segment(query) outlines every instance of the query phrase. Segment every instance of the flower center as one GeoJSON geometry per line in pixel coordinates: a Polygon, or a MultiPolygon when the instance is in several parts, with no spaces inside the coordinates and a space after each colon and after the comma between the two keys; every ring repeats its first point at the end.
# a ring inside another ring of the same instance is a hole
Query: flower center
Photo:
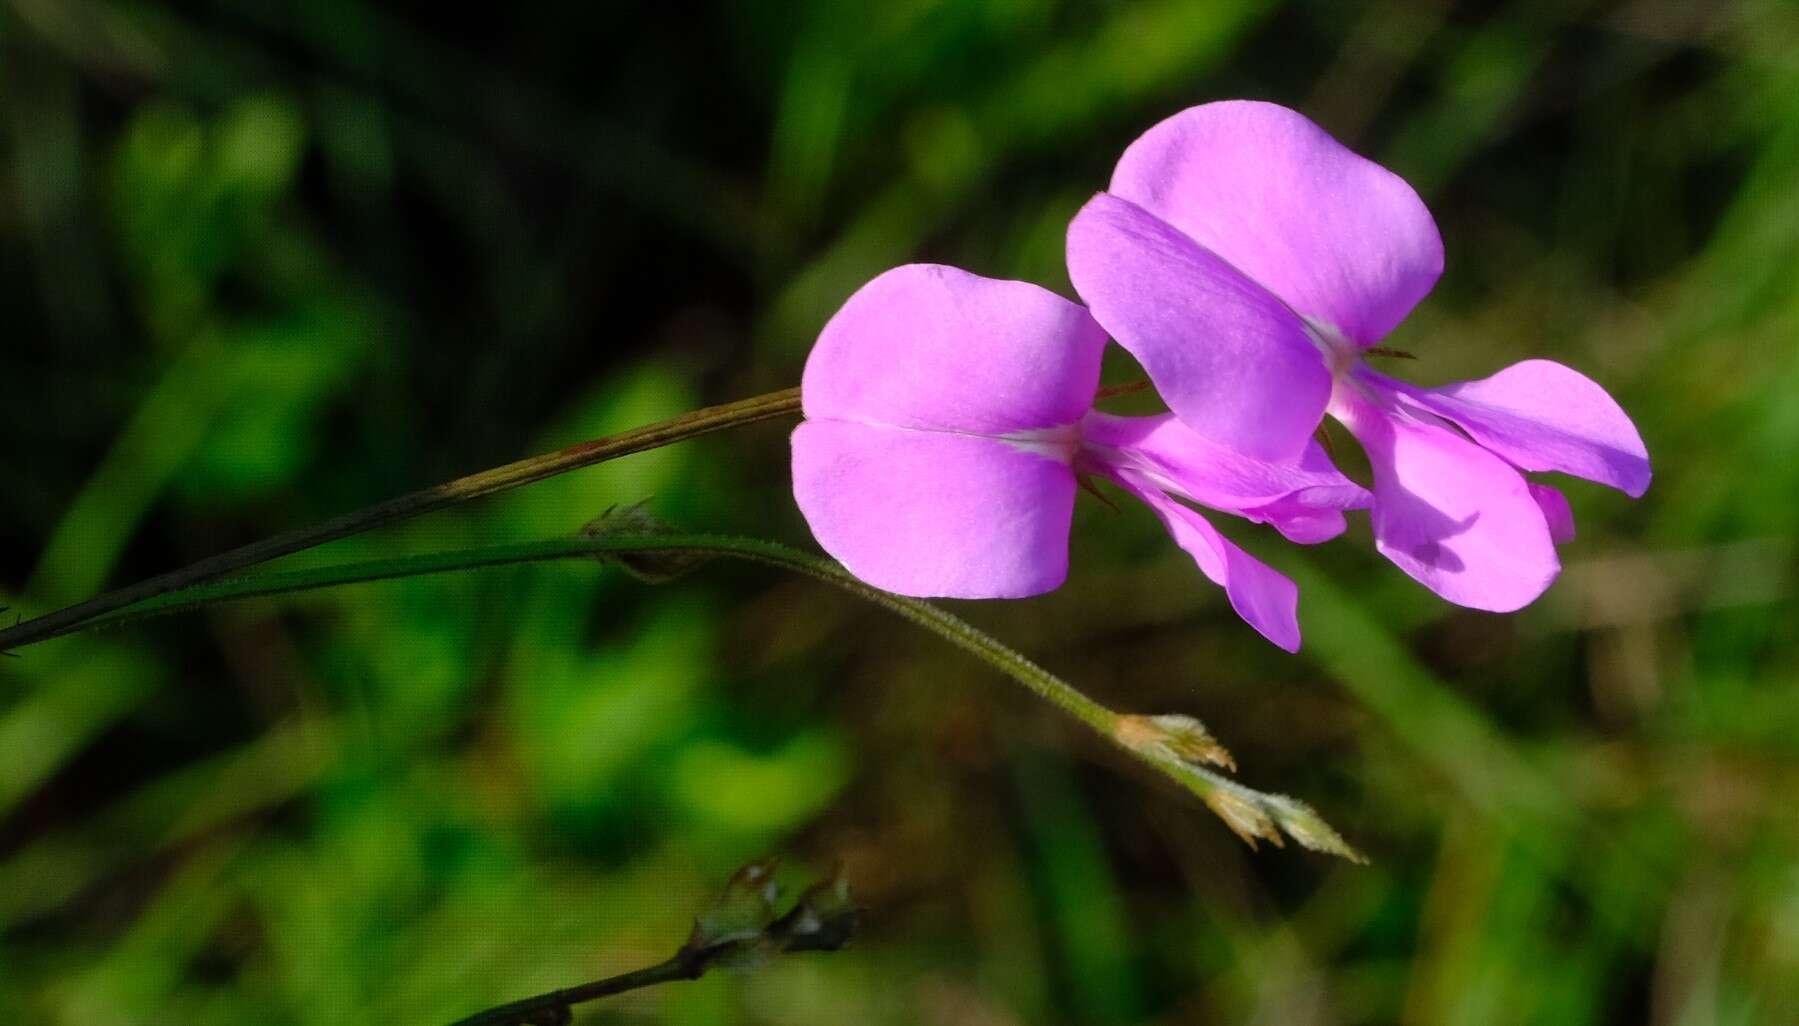
{"type": "Polygon", "coordinates": [[[998,439],[1016,448],[1055,460],[1062,463],[1072,465],[1082,445],[1079,423],[1073,423],[1049,428],[1011,432],[998,436],[998,439]]]}
{"type": "Polygon", "coordinates": [[[1321,353],[1334,381],[1341,381],[1358,367],[1362,361],[1361,349],[1346,337],[1340,330],[1330,323],[1302,316],[1307,335],[1321,353]]]}

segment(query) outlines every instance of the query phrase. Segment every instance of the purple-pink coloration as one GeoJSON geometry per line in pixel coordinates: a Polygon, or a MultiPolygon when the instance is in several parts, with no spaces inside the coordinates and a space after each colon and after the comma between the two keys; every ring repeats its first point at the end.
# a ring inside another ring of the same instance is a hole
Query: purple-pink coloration
{"type": "Polygon", "coordinates": [[[1646,448],[1628,417],[1602,387],[1567,367],[1538,359],[1514,365],[1486,379],[1428,390],[1369,370],[1362,357],[1427,294],[1443,269],[1443,247],[1435,225],[1420,198],[1401,178],[1346,149],[1303,115],[1270,103],[1231,101],[1193,107],[1158,124],[1126,149],[1108,189],[1080,211],[1068,230],[1068,262],[1072,280],[1098,322],[1143,364],[1180,420],[1198,434],[1267,460],[1300,457],[1326,411],[1350,429],[1370,457],[1374,475],[1372,519],[1378,548],[1406,572],[1449,600],[1483,610],[1510,611],[1535,600],[1560,571],[1554,545],[1573,538],[1573,515],[1559,490],[1525,480],[1520,471],[1559,471],[1641,496],[1651,478],[1646,448]]]}
{"type": "Polygon", "coordinates": [[[805,420],[793,433],[795,498],[822,546],[861,579],[886,590],[913,596],[975,598],[1020,597],[1053,590],[1066,577],[1070,525],[1079,476],[1106,478],[1148,504],[1205,575],[1224,587],[1234,609],[1267,638],[1291,652],[1299,647],[1296,586],[1225,538],[1183,500],[1266,523],[1298,542],[1324,541],[1344,530],[1343,510],[1368,506],[1368,493],[1337,472],[1314,442],[1284,462],[1263,462],[1207,440],[1174,416],[1119,417],[1092,410],[1106,335],[1082,307],[1030,284],[987,279],[948,267],[914,264],[883,273],[852,296],[824,329],[806,365],[802,386],[805,420]]]}

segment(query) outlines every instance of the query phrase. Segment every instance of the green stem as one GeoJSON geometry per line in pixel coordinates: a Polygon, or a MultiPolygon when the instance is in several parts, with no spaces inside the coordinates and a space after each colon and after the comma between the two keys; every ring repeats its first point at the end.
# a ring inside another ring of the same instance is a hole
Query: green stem
{"type": "Polygon", "coordinates": [[[518,461],[395,498],[315,525],[258,541],[0,630],[0,653],[73,632],[87,621],[154,597],[225,576],[268,561],[467,501],[624,456],[732,427],[799,413],[800,389],[794,388],[694,411],[669,420],[518,461]]]}
{"type": "MultiPolygon", "coordinates": [[[[577,469],[729,428],[801,412],[801,389],[792,388],[703,409],[609,437],[584,442],[550,453],[531,457],[382,502],[312,526],[255,542],[0,630],[0,653],[68,634],[83,623],[157,596],[220,578],[266,562],[476,498],[515,488],[577,469]]],[[[1096,400],[1137,392],[1149,387],[1146,380],[1099,390],[1096,400]]]]}
{"type": "Polygon", "coordinates": [[[676,552],[730,557],[774,566],[820,580],[879,605],[927,629],[1003,671],[1041,697],[1108,736],[1116,728],[1118,716],[976,627],[929,603],[888,593],[862,582],[831,561],[769,541],[712,535],[655,533],[572,537],[345,564],[304,570],[272,572],[192,586],[154,596],[122,610],[76,623],[58,634],[121,626],[151,618],[237,600],[281,595],[343,585],[516,564],[645,552],[676,552]]]}
{"type": "Polygon", "coordinates": [[[623,563],[622,557],[654,552],[730,557],[800,573],[874,603],[926,629],[989,664],[1089,728],[1114,747],[1158,771],[1205,802],[1250,844],[1258,838],[1280,844],[1282,830],[1305,846],[1360,861],[1362,857],[1306,805],[1284,796],[1265,794],[1208,771],[1199,763],[1229,764],[1229,758],[1198,722],[1185,717],[1123,715],[1093,700],[1016,651],[953,614],[924,601],[891,594],[862,582],[833,562],[769,541],[716,534],[608,533],[263,574],[197,585],[161,594],[129,607],[67,628],[63,633],[122,626],[156,617],[237,600],[273,596],[351,584],[517,564],[583,558],[623,563]]]}

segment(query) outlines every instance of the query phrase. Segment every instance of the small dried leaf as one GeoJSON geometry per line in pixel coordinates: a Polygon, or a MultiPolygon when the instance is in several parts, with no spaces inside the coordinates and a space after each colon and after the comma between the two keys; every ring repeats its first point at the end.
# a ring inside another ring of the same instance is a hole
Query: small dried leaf
{"type": "Polygon", "coordinates": [[[1263,839],[1281,847],[1289,836],[1308,849],[1329,853],[1360,863],[1367,861],[1306,804],[1285,796],[1253,790],[1204,767],[1212,764],[1234,772],[1234,759],[1197,719],[1182,715],[1120,715],[1112,732],[1115,740],[1152,765],[1173,777],[1203,801],[1252,849],[1263,839]]]}
{"type": "Polygon", "coordinates": [[[697,918],[686,947],[691,950],[702,950],[759,939],[776,920],[775,905],[781,891],[773,876],[775,864],[772,860],[757,860],[744,865],[731,879],[712,905],[697,918]]]}
{"type": "MultiPolygon", "coordinates": [[[[617,566],[646,583],[659,584],[673,580],[693,571],[711,559],[712,554],[680,549],[651,549],[639,551],[623,551],[596,553],[596,558],[601,562],[617,566]]],[[[646,500],[626,506],[613,506],[581,528],[582,536],[598,538],[613,535],[675,535],[681,533],[650,512],[646,500]]]]}
{"type": "Polygon", "coordinates": [[[1265,795],[1264,799],[1276,823],[1290,836],[1309,849],[1334,854],[1360,864],[1368,864],[1368,858],[1350,845],[1309,806],[1304,803],[1282,795],[1265,795]]]}
{"type": "Polygon", "coordinates": [[[1194,791],[1253,849],[1258,839],[1267,840],[1278,846],[1284,846],[1283,833],[1308,849],[1335,855],[1365,865],[1367,858],[1350,845],[1309,806],[1288,796],[1257,791],[1194,766],[1190,771],[1196,776],[1194,791]]]}
{"type": "Polygon", "coordinates": [[[841,949],[849,942],[859,924],[861,910],[852,902],[848,882],[840,865],[835,867],[831,876],[814,884],[804,892],[794,908],[779,921],[771,932],[779,934],[783,939],[783,949],[789,951],[832,951],[841,949]]]}
{"type": "Polygon", "coordinates": [[[1155,716],[1125,715],[1120,717],[1114,732],[1119,741],[1134,749],[1152,754],[1169,756],[1181,762],[1219,766],[1231,771],[1235,770],[1234,759],[1226,748],[1212,736],[1202,722],[1191,716],[1168,714],[1155,716]]]}
{"type": "Polygon", "coordinates": [[[1255,801],[1233,789],[1221,788],[1206,795],[1203,800],[1226,824],[1235,833],[1254,850],[1259,839],[1268,840],[1277,847],[1284,846],[1283,839],[1271,820],[1255,801]]]}

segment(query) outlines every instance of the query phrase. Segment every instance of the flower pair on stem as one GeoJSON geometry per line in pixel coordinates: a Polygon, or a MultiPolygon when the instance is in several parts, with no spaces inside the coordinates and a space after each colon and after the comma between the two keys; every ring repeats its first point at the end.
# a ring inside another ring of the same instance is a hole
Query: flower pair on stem
{"type": "Polygon", "coordinates": [[[665,580],[717,555],[799,572],[885,607],[997,669],[1204,801],[1246,840],[1294,838],[1309,848],[1360,857],[1302,802],[1253,790],[1213,772],[1231,759],[1196,720],[1115,712],[922,596],[1021,597],[1051,590],[1063,582],[1076,488],[1101,479],[1146,503],[1245,620],[1283,649],[1298,649],[1297,587],[1217,532],[1198,507],[1269,525],[1291,541],[1314,545],[1344,532],[1346,511],[1370,509],[1377,547],[1406,572],[1454,603],[1505,612],[1534,600],[1559,571],[1554,545],[1573,536],[1567,500],[1521,472],[1560,471],[1640,495],[1650,482],[1648,458],[1634,426],[1600,386],[1560,364],[1527,360],[1484,380],[1423,389],[1372,371],[1362,360],[1431,288],[1442,269],[1442,243],[1421,201],[1401,179],[1349,151],[1297,113],[1267,103],[1227,102],[1192,108],[1154,127],[1127,150],[1108,189],[1077,214],[1067,238],[1070,275],[1086,307],[1027,283],[995,281],[943,266],[911,265],[882,274],[852,296],[821,333],[799,389],[752,397],[472,474],[214,556],[0,630],[0,654],[67,635],[219,603],[364,582],[547,560],[602,559],[650,580],[665,580]],[[577,537],[234,577],[249,568],[372,529],[662,445],[802,411],[807,419],[793,433],[795,496],[820,542],[844,567],[762,540],[674,532],[635,506],[602,517],[577,537]],[[1168,414],[1123,418],[1093,409],[1108,336],[1134,355],[1168,404],[1168,414]],[[1361,441],[1374,472],[1371,490],[1340,474],[1314,435],[1327,412],[1361,441]]]}
{"type": "Polygon", "coordinates": [[[1433,286],[1443,267],[1442,241],[1424,204],[1403,180],[1346,148],[1298,113],[1273,104],[1233,100],[1191,108],[1157,125],[1126,149],[1109,187],[1080,210],[1067,232],[1069,273],[1085,308],[1030,284],[987,279],[948,267],[912,264],[883,274],[854,294],[823,331],[802,379],[805,421],[793,435],[795,496],[821,544],[863,580],[902,595],[975,598],[1021,597],[1051,590],[1064,581],[1074,494],[1080,478],[1103,478],[1147,505],[1246,622],[1283,649],[1298,650],[1297,587],[1220,534],[1193,505],[1267,524],[1298,544],[1322,543],[1345,531],[1345,510],[1369,509],[1378,550],[1444,599],[1474,608],[1510,612],[1536,599],[1560,572],[1555,546],[1574,535],[1569,503],[1554,487],[1525,480],[1521,471],[1561,471],[1641,496],[1651,477],[1645,446],[1628,417],[1598,384],[1559,363],[1526,360],[1483,380],[1422,389],[1371,370],[1362,359],[1433,286]],[[1092,408],[1108,335],[1136,357],[1172,412],[1154,417],[1115,417],[1092,408]],[[1340,474],[1315,437],[1327,412],[1361,442],[1374,473],[1371,491],[1340,474]]]}

